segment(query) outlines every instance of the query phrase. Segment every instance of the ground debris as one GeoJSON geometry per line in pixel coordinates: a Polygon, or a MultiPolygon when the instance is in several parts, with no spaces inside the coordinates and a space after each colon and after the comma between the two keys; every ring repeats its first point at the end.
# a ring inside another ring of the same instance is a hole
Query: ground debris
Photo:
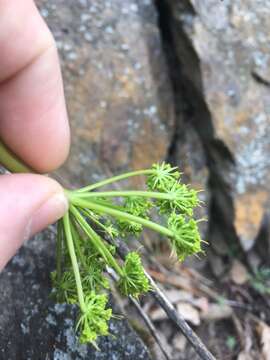
{"type": "Polygon", "coordinates": [[[245,266],[238,260],[234,260],[230,271],[230,276],[232,281],[236,284],[241,285],[246,283],[249,279],[249,275],[247,270],[245,266]]]}
{"type": "Polygon", "coordinates": [[[257,330],[260,337],[260,341],[262,349],[261,350],[262,360],[270,360],[270,327],[266,324],[263,322],[261,321],[258,323],[257,330]]]}

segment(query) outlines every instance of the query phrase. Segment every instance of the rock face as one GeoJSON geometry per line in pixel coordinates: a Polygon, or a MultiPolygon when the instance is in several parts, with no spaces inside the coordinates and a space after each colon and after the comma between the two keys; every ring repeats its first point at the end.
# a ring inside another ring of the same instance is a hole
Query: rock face
{"type": "MultiPolygon", "coordinates": [[[[13,259],[0,277],[0,303],[1,307],[0,318],[0,360],[52,359],[56,360],[87,359],[105,360],[110,359],[120,360],[129,359],[150,359],[147,350],[139,338],[124,320],[112,320],[110,324],[110,331],[113,336],[100,339],[99,343],[100,351],[95,350],[92,346],[80,345],[76,339],[74,331],[74,323],[76,319],[76,310],[68,305],[56,304],[50,298],[50,272],[54,267],[55,237],[53,228],[37,236],[26,245],[13,259]]],[[[118,309],[114,307],[114,312],[118,314],[118,309]]]]}
{"type": "MultiPolygon", "coordinates": [[[[54,34],[60,54],[72,131],[72,151],[68,161],[58,174],[77,187],[125,169],[142,168],[166,157],[185,171],[184,180],[199,189],[209,187],[210,200],[208,207],[209,227],[203,229],[211,245],[207,250],[207,258],[217,276],[222,272],[229,254],[240,244],[243,252],[254,248],[269,262],[269,248],[270,162],[268,154],[270,150],[270,52],[269,31],[270,3],[266,0],[76,0],[37,0],[40,11],[54,34]],[[224,257],[211,256],[211,252],[217,252],[224,257]]],[[[50,230],[30,241],[11,262],[0,278],[0,359],[146,359],[150,358],[144,346],[125,321],[112,321],[111,332],[117,336],[100,340],[100,353],[90,347],[80,346],[76,342],[72,325],[76,314],[73,308],[54,304],[48,297],[50,292],[49,272],[54,268],[54,234],[50,230]]],[[[203,199],[209,201],[206,192],[203,199]]]]}
{"type": "Polygon", "coordinates": [[[167,72],[161,46],[156,12],[152,0],[135,0],[131,1],[113,0],[50,1],[41,0],[37,1],[43,15],[54,35],[61,57],[65,89],[72,130],[72,149],[70,157],[61,173],[66,179],[71,174],[74,182],[87,184],[91,180],[107,173],[133,168],[144,168],[159,160],[165,156],[169,145],[173,121],[173,109],[170,84],[167,80],[167,72]]]}
{"type": "MultiPolygon", "coordinates": [[[[203,143],[210,174],[209,181],[212,194],[210,229],[210,235],[215,243],[217,237],[227,245],[229,240],[236,242],[238,238],[246,251],[251,248],[263,227],[268,225],[270,163],[269,159],[270,143],[269,70],[270,66],[269,23],[270,5],[268,1],[238,0],[234,1],[198,0],[183,1],[167,0],[162,9],[171,24],[164,30],[169,32],[177,59],[177,69],[180,73],[187,102],[191,103],[193,108],[190,117],[203,143]]],[[[227,247],[218,246],[220,251],[226,253],[227,247]]]]}
{"type": "MultiPolygon", "coordinates": [[[[70,159],[60,172],[61,176],[70,183],[79,186],[110,173],[129,168],[140,168],[166,157],[173,125],[173,104],[159,34],[156,11],[151,0],[135,0],[131,1],[113,0],[84,0],[72,1],[39,0],[37,3],[43,16],[54,34],[59,49],[63,72],[65,89],[72,130],[72,149],[70,159]]],[[[117,360],[132,359],[150,359],[146,348],[125,321],[113,320],[111,324],[111,333],[116,336],[102,339],[99,344],[100,352],[96,351],[91,347],[79,346],[75,339],[73,328],[75,317],[75,310],[69,307],[56,305],[49,299],[50,289],[49,273],[54,267],[54,251],[55,245],[53,232],[48,231],[29,242],[11,262],[1,275],[0,282],[0,359],[53,359],[57,360],[82,359],[113,359],[117,360]]]]}

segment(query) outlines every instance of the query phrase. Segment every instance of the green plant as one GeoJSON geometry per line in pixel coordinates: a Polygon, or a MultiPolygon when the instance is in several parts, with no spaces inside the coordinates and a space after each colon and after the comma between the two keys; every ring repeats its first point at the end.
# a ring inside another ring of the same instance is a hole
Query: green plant
{"type": "Polygon", "coordinates": [[[233,351],[235,348],[237,344],[237,339],[232,335],[228,335],[230,336],[227,336],[226,342],[226,346],[227,346],[229,350],[233,351]]]}
{"type": "Polygon", "coordinates": [[[253,275],[250,279],[250,283],[253,288],[260,293],[264,295],[270,295],[270,268],[266,267],[261,267],[263,268],[257,269],[254,273],[254,277],[253,275]]]}
{"type": "MultiPolygon", "coordinates": [[[[123,261],[118,257],[113,244],[114,238],[120,235],[124,237],[131,235],[139,236],[144,228],[148,228],[168,238],[173,251],[181,261],[187,256],[201,252],[201,240],[197,225],[198,221],[193,219],[193,209],[200,204],[196,191],[181,183],[179,170],[169,164],[163,163],[153,165],[150,169],[134,171],[110,178],[77,190],[65,190],[69,203],[69,210],[58,223],[58,228],[56,254],[56,270],[52,273],[53,293],[57,301],[72,304],[77,304],[80,312],[76,328],[82,343],[95,343],[98,336],[109,334],[108,322],[112,315],[112,311],[108,305],[108,290],[110,286],[106,273],[108,267],[113,269],[118,278],[117,285],[120,292],[124,295],[132,296],[136,298],[150,290],[149,282],[145,274],[139,253],[135,251],[130,252],[123,261]],[[134,176],[144,176],[146,180],[146,190],[138,190],[100,191],[100,188],[134,176]],[[159,223],[150,220],[153,214],[159,214],[159,223]]],[[[16,163],[7,161],[5,165],[10,165],[11,170],[16,172],[17,167],[16,163]]],[[[20,171],[25,171],[25,167],[21,165],[20,171]]]]}

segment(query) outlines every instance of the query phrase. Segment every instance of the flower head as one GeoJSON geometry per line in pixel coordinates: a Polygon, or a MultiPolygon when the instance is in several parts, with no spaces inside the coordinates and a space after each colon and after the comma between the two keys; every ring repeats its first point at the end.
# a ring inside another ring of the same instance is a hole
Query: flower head
{"type": "Polygon", "coordinates": [[[76,329],[80,329],[80,342],[82,343],[95,342],[98,336],[104,336],[109,334],[109,330],[108,323],[112,315],[112,309],[106,309],[108,299],[105,294],[96,294],[95,292],[91,292],[85,298],[85,309],[82,313],[78,321],[76,329]]]}
{"type": "Polygon", "coordinates": [[[109,284],[108,279],[104,276],[103,271],[104,273],[106,265],[105,262],[98,256],[94,256],[96,257],[89,257],[85,259],[85,265],[82,269],[82,284],[85,291],[98,291],[102,289],[100,288],[104,288],[108,289],[109,288],[109,284]]]}
{"type": "MultiPolygon", "coordinates": [[[[123,207],[125,212],[146,219],[148,218],[148,212],[151,207],[152,207],[152,203],[148,200],[140,197],[136,197],[132,196],[134,197],[128,197],[125,201],[123,207]]],[[[142,225],[132,221],[123,220],[119,220],[117,223],[120,231],[122,235],[132,234],[136,236],[140,235],[140,234],[143,229],[142,225]]]]}
{"type": "Polygon", "coordinates": [[[148,212],[151,208],[153,204],[147,199],[140,197],[136,196],[132,196],[127,198],[124,204],[124,210],[129,213],[143,218],[148,218],[148,212]]]}
{"type": "Polygon", "coordinates": [[[198,228],[197,223],[194,219],[187,220],[181,215],[172,212],[168,220],[168,228],[172,231],[173,235],[171,241],[172,247],[180,261],[184,260],[187,256],[192,255],[196,253],[201,252],[201,239],[198,228]]]}
{"type": "Polygon", "coordinates": [[[138,297],[140,294],[148,292],[150,288],[148,279],[146,278],[139,254],[136,252],[131,252],[126,256],[123,270],[124,275],[120,279],[118,283],[119,288],[121,292],[125,295],[131,295],[134,297],[138,297]]]}
{"type": "Polygon", "coordinates": [[[64,271],[59,279],[58,280],[57,272],[55,271],[51,273],[51,277],[53,289],[58,291],[53,291],[53,295],[55,292],[57,302],[62,303],[66,302],[67,303],[72,304],[76,302],[77,298],[75,279],[74,274],[70,271],[64,271]]]}
{"type": "Polygon", "coordinates": [[[112,239],[113,239],[119,236],[119,232],[117,228],[113,225],[111,221],[107,220],[107,222],[105,224],[104,230],[105,230],[107,231],[103,231],[112,239]]]}
{"type": "Polygon", "coordinates": [[[152,168],[153,172],[153,173],[148,176],[147,181],[147,185],[150,190],[162,191],[176,182],[180,180],[180,174],[176,167],[172,167],[171,165],[164,162],[160,163],[162,164],[153,164],[152,168]]]}
{"type": "Polygon", "coordinates": [[[142,225],[132,221],[120,220],[118,220],[117,223],[121,236],[125,237],[126,236],[132,234],[130,235],[138,236],[140,235],[143,229],[142,225]]]}
{"type": "Polygon", "coordinates": [[[197,192],[196,190],[190,189],[184,184],[182,184],[175,182],[172,186],[164,189],[167,194],[171,195],[171,199],[167,200],[160,200],[156,202],[159,207],[161,214],[166,213],[164,214],[170,213],[173,211],[177,211],[185,215],[192,216],[193,210],[199,203],[197,192]]]}

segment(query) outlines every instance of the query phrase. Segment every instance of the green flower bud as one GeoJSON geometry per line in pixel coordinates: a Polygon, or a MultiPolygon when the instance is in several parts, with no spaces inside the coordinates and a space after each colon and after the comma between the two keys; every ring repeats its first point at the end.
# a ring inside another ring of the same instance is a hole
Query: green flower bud
{"type": "Polygon", "coordinates": [[[123,270],[124,275],[119,279],[118,286],[121,292],[125,295],[131,295],[136,298],[141,294],[149,291],[150,289],[149,282],[145,275],[144,271],[139,254],[135,252],[131,252],[126,256],[123,270]]]}
{"type": "Polygon", "coordinates": [[[173,185],[175,182],[179,181],[180,177],[180,174],[178,170],[177,172],[177,167],[171,167],[171,165],[164,162],[160,163],[162,164],[153,164],[151,169],[155,172],[148,176],[147,181],[147,185],[150,190],[163,191],[169,186],[173,185]]]}
{"type": "Polygon", "coordinates": [[[108,322],[112,315],[112,309],[106,309],[108,298],[104,293],[99,295],[94,292],[92,292],[85,297],[85,311],[81,315],[77,324],[76,329],[80,329],[80,342],[83,343],[95,342],[98,336],[105,336],[109,334],[109,329],[108,322]]]}
{"type": "Polygon", "coordinates": [[[171,240],[172,247],[180,261],[184,260],[187,256],[192,255],[196,253],[201,252],[201,238],[198,229],[197,222],[193,219],[187,220],[181,215],[172,212],[168,220],[168,228],[173,232],[173,236],[171,240]]]}
{"type": "Polygon", "coordinates": [[[161,214],[167,214],[173,211],[177,211],[184,215],[193,216],[193,209],[199,204],[199,200],[197,195],[197,191],[190,189],[184,184],[175,183],[170,187],[168,187],[163,191],[171,195],[171,200],[157,200],[157,204],[159,207],[161,214]]]}

